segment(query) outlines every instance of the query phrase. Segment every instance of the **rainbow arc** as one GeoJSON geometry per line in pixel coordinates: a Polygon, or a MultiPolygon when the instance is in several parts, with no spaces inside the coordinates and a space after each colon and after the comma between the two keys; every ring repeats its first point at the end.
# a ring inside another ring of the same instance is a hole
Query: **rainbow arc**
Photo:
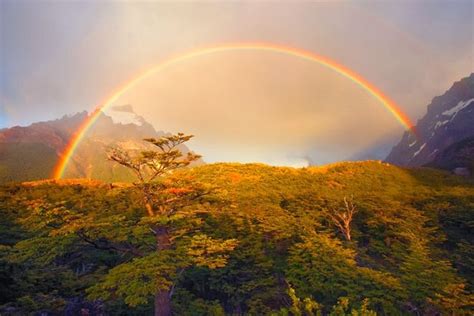
{"type": "Polygon", "coordinates": [[[318,55],[312,52],[300,49],[276,44],[260,43],[234,43],[215,46],[193,50],[193,51],[171,57],[156,65],[149,68],[126,82],[100,103],[84,122],[80,125],[61,154],[53,172],[53,178],[58,179],[62,178],[65,171],[76,149],[88,131],[98,119],[103,110],[105,110],[126,92],[153,74],[186,60],[210,54],[229,51],[266,51],[293,56],[299,58],[325,66],[329,68],[357,84],[380,102],[386,109],[391,114],[396,118],[398,122],[408,130],[415,134],[414,126],[407,115],[403,112],[397,104],[376,87],[361,76],[348,68],[326,57],[318,55]]]}

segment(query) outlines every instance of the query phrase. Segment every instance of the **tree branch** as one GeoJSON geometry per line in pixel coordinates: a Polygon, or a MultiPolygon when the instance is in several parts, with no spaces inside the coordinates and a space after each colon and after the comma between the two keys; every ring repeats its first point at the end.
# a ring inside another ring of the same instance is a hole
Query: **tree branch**
{"type": "Polygon", "coordinates": [[[111,250],[123,253],[128,253],[138,257],[142,257],[143,255],[140,251],[131,245],[129,243],[127,248],[120,247],[119,245],[115,245],[111,244],[106,239],[105,244],[106,245],[101,245],[100,242],[94,240],[88,237],[87,236],[87,235],[82,232],[77,232],[77,235],[85,242],[93,246],[97,249],[102,250],[111,250]]]}

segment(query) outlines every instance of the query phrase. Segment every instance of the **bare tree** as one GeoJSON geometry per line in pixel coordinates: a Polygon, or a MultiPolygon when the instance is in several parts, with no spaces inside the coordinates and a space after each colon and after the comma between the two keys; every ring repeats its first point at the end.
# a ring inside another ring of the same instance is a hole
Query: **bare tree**
{"type": "Polygon", "coordinates": [[[351,239],[351,225],[354,216],[358,211],[356,207],[353,202],[353,198],[348,199],[347,197],[344,197],[344,207],[338,210],[333,209],[327,212],[330,218],[334,224],[344,236],[349,242],[351,239]]]}

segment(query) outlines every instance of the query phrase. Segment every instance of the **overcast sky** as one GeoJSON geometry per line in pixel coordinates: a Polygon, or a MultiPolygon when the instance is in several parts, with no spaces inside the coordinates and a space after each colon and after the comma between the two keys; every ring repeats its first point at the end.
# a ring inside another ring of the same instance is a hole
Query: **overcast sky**
{"type": "MultiPolygon", "coordinates": [[[[278,1],[215,2],[89,1],[0,1],[0,127],[51,119],[84,110],[91,110],[117,87],[148,65],[157,64],[168,56],[200,47],[226,42],[257,41],[271,42],[308,50],[335,60],[361,75],[391,97],[415,121],[423,115],[430,100],[448,89],[451,84],[474,71],[474,40],[473,1],[330,1],[324,2],[278,1]]],[[[131,104],[136,112],[154,124],[157,129],[174,132],[180,130],[196,134],[195,148],[209,161],[226,160],[261,161],[279,164],[298,164],[309,159],[319,163],[343,159],[381,142],[399,137],[403,129],[366,91],[324,67],[291,57],[265,52],[225,52],[184,62],[151,77],[118,100],[116,104],[131,104]]]]}

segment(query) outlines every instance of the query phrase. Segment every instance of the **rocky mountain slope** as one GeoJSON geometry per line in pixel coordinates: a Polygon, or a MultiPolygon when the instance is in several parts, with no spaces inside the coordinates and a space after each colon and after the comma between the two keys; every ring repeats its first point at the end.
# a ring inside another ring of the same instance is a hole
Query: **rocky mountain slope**
{"type": "MultiPolygon", "coordinates": [[[[429,164],[434,166],[438,165],[433,162],[451,154],[443,152],[449,148],[452,152],[452,146],[469,138],[474,136],[474,73],[467,77],[454,83],[452,87],[443,95],[434,98],[428,108],[426,115],[416,123],[417,137],[406,131],[399,144],[394,147],[386,159],[387,162],[399,165],[408,166],[421,166],[429,164]]],[[[442,166],[451,168],[468,167],[465,162],[473,159],[473,157],[466,156],[456,164],[452,164],[444,162],[442,166]]],[[[463,151],[466,153],[473,151],[463,151]]]]}
{"type": "MultiPolygon", "coordinates": [[[[82,122],[88,118],[87,111],[70,116],[66,116],[53,121],[35,123],[25,127],[17,126],[0,130],[0,183],[15,181],[25,181],[49,178],[52,173],[61,153],[67,145],[70,138],[82,122]]],[[[137,116],[130,107],[124,111],[110,112],[101,115],[78,147],[65,173],[65,177],[72,178],[92,178],[107,181],[132,181],[134,178],[130,171],[107,160],[106,151],[111,147],[120,147],[129,151],[138,151],[149,148],[142,138],[164,136],[165,132],[157,131],[141,117],[137,116]]],[[[183,152],[187,152],[188,148],[182,147],[183,152]]]]}
{"type": "Polygon", "coordinates": [[[452,170],[459,174],[465,175],[472,174],[474,170],[474,137],[470,137],[463,140],[459,142],[453,144],[447,148],[441,153],[431,162],[426,166],[450,170],[452,170]]]}

